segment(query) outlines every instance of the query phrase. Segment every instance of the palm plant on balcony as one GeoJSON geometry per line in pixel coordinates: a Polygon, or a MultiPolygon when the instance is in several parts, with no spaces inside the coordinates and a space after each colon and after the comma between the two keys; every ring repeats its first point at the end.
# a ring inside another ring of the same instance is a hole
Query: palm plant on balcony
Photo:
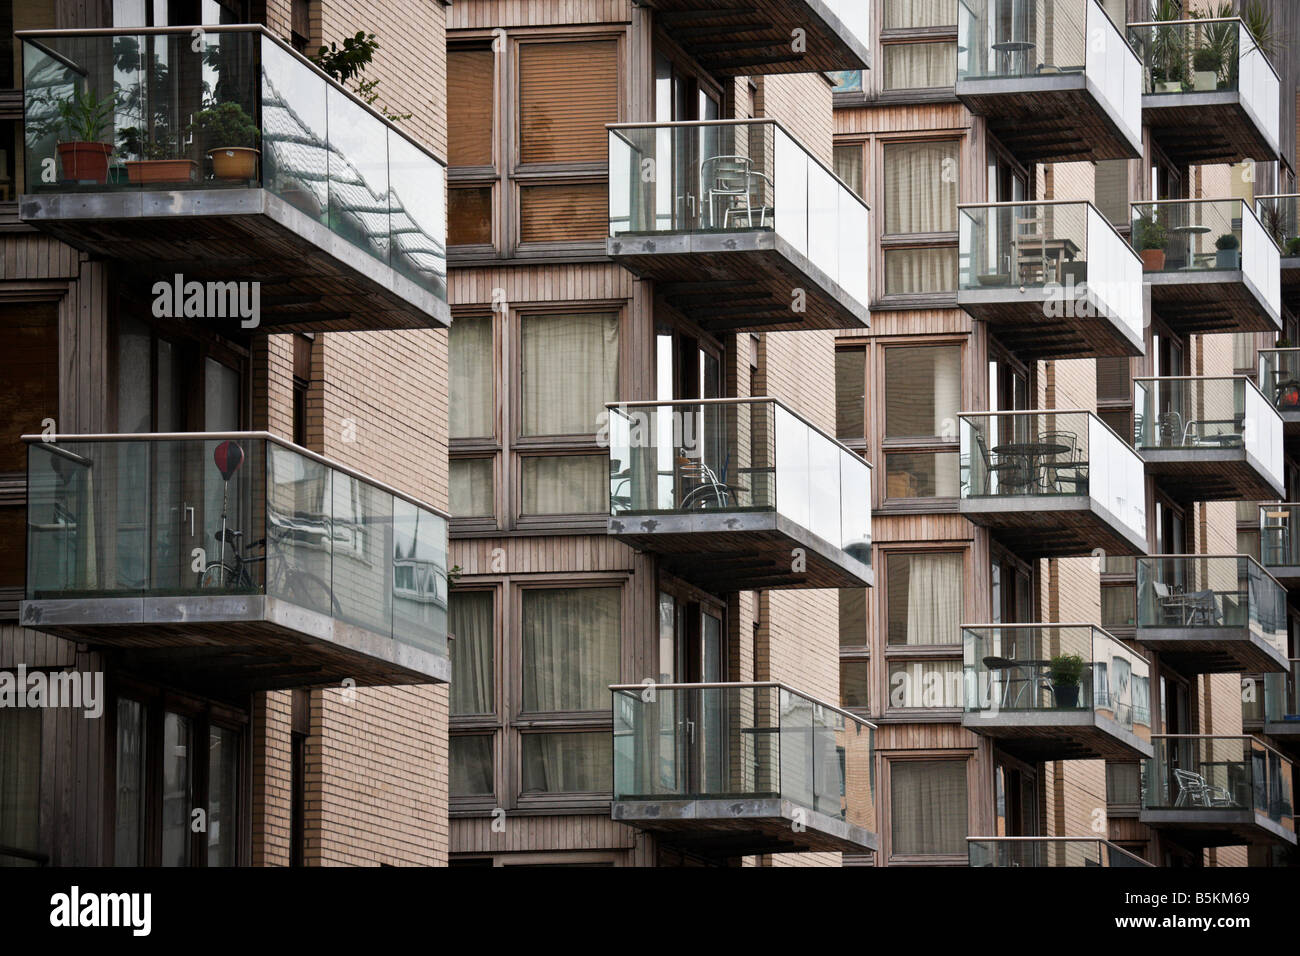
{"type": "Polygon", "coordinates": [[[1056,708],[1076,708],[1079,704],[1080,685],[1087,666],[1082,656],[1075,654],[1053,656],[1049,662],[1049,676],[1056,708]]]}
{"type": "MultiPolygon", "coordinates": [[[[1184,28],[1172,24],[1157,26],[1151,36],[1150,66],[1153,89],[1156,93],[1179,93],[1188,79],[1187,47],[1184,28]]],[[[1156,21],[1177,21],[1183,17],[1181,3],[1176,0],[1157,0],[1152,6],[1152,19],[1156,21]]]]}

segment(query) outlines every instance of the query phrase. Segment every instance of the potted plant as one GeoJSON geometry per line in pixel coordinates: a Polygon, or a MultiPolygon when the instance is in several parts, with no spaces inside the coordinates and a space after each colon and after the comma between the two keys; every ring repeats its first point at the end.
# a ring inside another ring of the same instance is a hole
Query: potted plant
{"type": "Polygon", "coordinates": [[[259,129],[240,104],[229,101],[210,105],[194,115],[189,127],[190,134],[199,136],[213,165],[213,173],[217,179],[246,181],[255,178],[259,153],[257,148],[259,129]]]}
{"type": "Polygon", "coordinates": [[[147,136],[139,127],[128,127],[119,130],[118,139],[123,150],[140,158],[124,162],[129,182],[136,185],[184,183],[193,181],[197,163],[187,158],[177,158],[178,149],[174,136],[164,127],[155,128],[153,136],[147,136]]]}
{"type": "Polygon", "coordinates": [[[1216,269],[1225,270],[1234,270],[1240,268],[1240,256],[1239,241],[1235,235],[1231,233],[1220,235],[1216,241],[1216,269]]]}
{"type": "Polygon", "coordinates": [[[78,88],[71,98],[57,101],[57,126],[59,134],[56,149],[64,179],[79,182],[106,184],[108,176],[108,163],[113,147],[100,139],[112,124],[116,100],[114,96],[100,97],[91,91],[78,88]]]}
{"type": "Polygon", "coordinates": [[[1166,260],[1167,232],[1164,226],[1154,219],[1139,219],[1134,228],[1137,235],[1137,244],[1143,264],[1144,272],[1159,272],[1165,268],[1166,260]]]}
{"type": "Polygon", "coordinates": [[[1287,257],[1300,257],[1300,235],[1287,240],[1285,247],[1284,252],[1287,257]]]}
{"type": "Polygon", "coordinates": [[[1202,46],[1196,50],[1193,59],[1193,89],[1197,91],[1214,91],[1218,84],[1221,67],[1221,61],[1218,51],[1209,46],[1202,46]]]}
{"type": "Polygon", "coordinates": [[[1049,663],[1049,679],[1052,687],[1056,708],[1076,708],[1079,704],[1080,686],[1086,667],[1085,659],[1076,654],[1054,656],[1049,663]]]}

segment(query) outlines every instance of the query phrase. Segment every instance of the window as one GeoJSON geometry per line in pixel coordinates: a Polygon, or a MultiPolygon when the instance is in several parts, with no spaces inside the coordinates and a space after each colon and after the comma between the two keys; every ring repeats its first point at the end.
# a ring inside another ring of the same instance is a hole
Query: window
{"type": "Polygon", "coordinates": [[[885,0],[882,9],[881,46],[882,50],[884,91],[909,91],[949,89],[955,85],[957,58],[957,0],[939,0],[927,3],[916,3],[911,0],[885,0]]]}
{"type": "Polygon", "coordinates": [[[959,442],[957,415],[961,405],[961,347],[957,345],[891,347],[884,349],[885,413],[885,431],[883,442],[886,499],[956,498],[958,494],[959,442]]]}
{"type": "Polygon", "coordinates": [[[495,639],[494,616],[494,591],[453,591],[449,603],[449,632],[453,635],[452,650],[453,679],[450,695],[450,712],[451,716],[490,714],[495,712],[495,680],[494,655],[495,639]]]}
{"type": "Polygon", "coordinates": [[[835,356],[836,394],[836,437],[857,450],[862,450],[865,443],[866,399],[866,351],[861,347],[837,349],[835,356]]]}
{"type": "Polygon", "coordinates": [[[531,713],[554,711],[603,711],[610,706],[608,686],[618,680],[620,636],[620,591],[613,588],[528,589],[523,593],[522,634],[522,712],[531,713]]]}
{"type": "Polygon", "coordinates": [[[884,63],[884,90],[909,90],[954,87],[956,78],[956,44],[950,41],[916,43],[894,43],[883,45],[884,63]]]}
{"type": "Polygon", "coordinates": [[[968,834],[967,772],[965,760],[942,759],[890,760],[891,820],[892,856],[900,857],[966,856],[966,838],[968,834]]]}
{"type": "Polygon", "coordinates": [[[839,617],[840,673],[841,707],[865,709],[869,707],[870,655],[867,613],[868,593],[866,589],[841,589],[838,593],[839,617]]]}
{"type": "Polygon", "coordinates": [[[884,225],[881,240],[884,253],[885,276],[883,292],[884,296],[944,293],[955,291],[957,278],[957,251],[958,141],[887,142],[883,148],[884,225]]]}
{"type": "Polygon", "coordinates": [[[834,146],[833,154],[834,170],[837,176],[842,180],[860,197],[865,198],[865,174],[863,145],[859,143],[834,146]]]}
{"type": "Polygon", "coordinates": [[[956,708],[962,706],[962,662],[954,660],[917,660],[913,661],[891,661],[889,668],[889,704],[891,708],[956,708]]]}
{"type": "Polygon", "coordinates": [[[0,707],[0,866],[32,866],[45,862],[45,854],[41,852],[40,813],[41,725],[43,711],[0,707]]]}
{"type": "Polygon", "coordinates": [[[960,627],[963,612],[964,556],[959,552],[927,552],[907,553],[891,552],[886,559],[887,643],[892,646],[941,645],[961,645],[960,627]]]}
{"type": "Polygon", "coordinates": [[[869,661],[840,660],[840,681],[841,707],[867,709],[869,705],[869,661]]]}

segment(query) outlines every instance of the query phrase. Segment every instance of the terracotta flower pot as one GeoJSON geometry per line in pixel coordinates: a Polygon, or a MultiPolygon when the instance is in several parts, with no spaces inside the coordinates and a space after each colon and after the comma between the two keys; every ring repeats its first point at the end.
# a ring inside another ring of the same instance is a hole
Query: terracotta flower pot
{"type": "Polygon", "coordinates": [[[258,158],[260,154],[257,149],[241,147],[222,147],[209,150],[208,155],[212,161],[214,174],[218,179],[241,180],[252,180],[256,175],[258,158]]]}
{"type": "Polygon", "coordinates": [[[1158,272],[1164,269],[1166,262],[1166,252],[1162,249],[1149,249],[1140,251],[1140,256],[1142,260],[1144,271],[1149,272],[1158,272]]]}
{"type": "Polygon", "coordinates": [[[57,143],[56,149],[65,179],[102,184],[107,182],[109,157],[112,151],[112,146],[106,143],[82,141],[57,143]]]}
{"type": "Polygon", "coordinates": [[[194,161],[186,159],[170,159],[166,160],[144,160],[127,162],[128,177],[131,184],[184,183],[191,182],[197,165],[194,161]]]}

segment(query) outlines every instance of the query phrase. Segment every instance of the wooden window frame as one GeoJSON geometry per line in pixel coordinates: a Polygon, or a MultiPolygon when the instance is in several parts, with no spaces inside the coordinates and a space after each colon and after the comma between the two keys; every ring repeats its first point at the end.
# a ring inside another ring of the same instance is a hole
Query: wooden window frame
{"type": "Polygon", "coordinates": [[[966,771],[966,834],[972,835],[972,810],[978,797],[978,790],[971,779],[976,773],[976,751],[965,749],[927,749],[883,754],[884,772],[882,776],[883,790],[879,804],[882,809],[882,823],[879,835],[882,844],[880,853],[885,865],[922,866],[969,866],[969,854],[895,854],[892,813],[893,767],[895,763],[912,762],[928,762],[946,760],[964,763],[966,771]]]}
{"type": "MultiPolygon", "coordinates": [[[[457,811],[489,811],[501,805],[502,758],[504,721],[502,717],[505,690],[502,652],[504,644],[505,578],[498,576],[474,577],[472,582],[456,586],[451,593],[491,593],[493,605],[492,633],[491,637],[493,658],[493,710],[488,714],[451,714],[449,700],[449,736],[489,736],[492,750],[493,793],[485,795],[451,796],[449,783],[449,809],[453,814],[457,811]]],[[[455,654],[455,642],[451,646],[451,653],[455,654]]]]}
{"type": "Polygon", "coordinates": [[[950,707],[905,707],[892,705],[890,664],[932,661],[961,663],[963,656],[961,633],[956,634],[953,644],[908,645],[890,644],[888,631],[889,617],[888,581],[890,556],[959,554],[961,558],[962,619],[967,621],[970,616],[971,589],[966,586],[972,575],[973,549],[970,542],[938,541],[934,542],[889,544],[882,546],[878,552],[877,575],[878,604],[883,661],[876,683],[883,686],[881,705],[875,711],[884,717],[907,722],[950,722],[961,718],[962,704],[950,707]]]}
{"type": "Polygon", "coordinates": [[[958,478],[960,483],[960,429],[958,421],[952,440],[939,436],[909,436],[901,438],[888,438],[886,425],[888,402],[886,374],[889,349],[957,347],[960,375],[958,413],[965,402],[968,386],[966,368],[971,337],[964,335],[943,336],[909,336],[904,339],[879,343],[874,350],[874,377],[869,376],[867,382],[878,381],[879,401],[868,401],[868,432],[872,430],[871,414],[875,415],[875,433],[880,437],[874,446],[875,458],[879,471],[877,498],[879,511],[902,513],[937,513],[958,511],[960,494],[950,497],[887,498],[887,456],[891,454],[924,454],[953,453],[958,455],[958,478]]]}

